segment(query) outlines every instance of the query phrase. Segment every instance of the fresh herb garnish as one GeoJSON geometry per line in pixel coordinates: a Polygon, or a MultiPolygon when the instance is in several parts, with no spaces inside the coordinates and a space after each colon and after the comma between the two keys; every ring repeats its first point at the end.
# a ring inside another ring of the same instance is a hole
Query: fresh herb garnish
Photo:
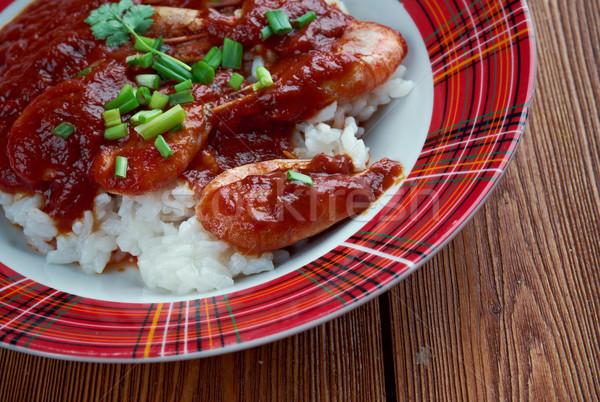
{"type": "Polygon", "coordinates": [[[135,36],[144,34],[153,23],[152,17],[155,12],[151,6],[145,5],[135,5],[129,0],[122,0],[118,3],[105,4],[94,10],[93,10],[85,21],[91,26],[92,32],[97,39],[106,40],[106,44],[112,47],[116,47],[129,41],[129,33],[135,36]]]}
{"type": "Polygon", "coordinates": [[[287,175],[288,180],[292,181],[296,181],[312,186],[314,185],[312,178],[309,176],[292,170],[288,170],[287,175]]]}
{"type": "Polygon", "coordinates": [[[72,135],[75,131],[75,126],[69,123],[65,122],[62,122],[52,130],[52,134],[53,134],[64,139],[66,139],[72,135]]]}
{"type": "Polygon", "coordinates": [[[181,61],[158,50],[148,44],[139,36],[144,34],[150,27],[153,23],[152,17],[156,11],[150,6],[146,5],[135,5],[129,0],[122,0],[117,3],[105,4],[92,11],[85,21],[90,25],[94,37],[101,40],[106,40],[106,44],[112,47],[116,47],[129,41],[129,34],[135,37],[138,50],[153,53],[171,61],[186,70],[191,72],[191,67],[181,61]]]}

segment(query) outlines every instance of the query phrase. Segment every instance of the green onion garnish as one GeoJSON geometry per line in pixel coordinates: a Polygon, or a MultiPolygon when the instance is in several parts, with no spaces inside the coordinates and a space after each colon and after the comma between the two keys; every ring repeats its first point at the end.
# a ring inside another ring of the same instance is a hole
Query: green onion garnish
{"type": "Polygon", "coordinates": [[[263,41],[265,41],[273,35],[274,33],[270,26],[265,26],[261,31],[262,42],[263,41]]]}
{"type": "Polygon", "coordinates": [[[156,40],[148,37],[140,36],[136,41],[134,45],[134,49],[140,51],[147,51],[148,47],[156,49],[155,44],[156,46],[156,40]]]}
{"type": "Polygon", "coordinates": [[[54,128],[51,132],[55,135],[64,139],[66,139],[72,135],[75,131],[75,127],[71,124],[65,122],[61,122],[59,125],[54,128]]]}
{"type": "Polygon", "coordinates": [[[169,157],[173,155],[173,151],[172,151],[162,135],[158,135],[154,143],[154,145],[163,157],[164,159],[168,159],[169,157]]]}
{"type": "Polygon", "coordinates": [[[160,86],[160,78],[158,75],[154,74],[138,74],[140,75],[136,75],[135,79],[138,84],[138,85],[150,88],[151,89],[158,89],[160,86]]]}
{"type": "Polygon", "coordinates": [[[161,109],[161,110],[168,104],[169,100],[169,96],[162,93],[158,91],[154,91],[147,106],[151,109],[161,109]]]}
{"type": "Polygon", "coordinates": [[[193,84],[191,80],[187,80],[175,85],[174,88],[176,92],[179,92],[187,89],[191,89],[193,86],[193,84]]]}
{"type": "Polygon", "coordinates": [[[243,45],[240,43],[230,39],[226,37],[223,43],[222,66],[224,68],[241,69],[243,56],[243,45]]]}
{"type": "Polygon", "coordinates": [[[141,54],[131,55],[126,58],[126,61],[129,66],[132,66],[137,65],[143,68],[148,68],[152,65],[154,61],[154,57],[152,53],[148,52],[149,53],[141,54]]]}
{"type": "Polygon", "coordinates": [[[80,77],[89,75],[89,74],[93,68],[94,67],[90,66],[81,71],[77,74],[77,77],[80,77]]]}
{"type": "Polygon", "coordinates": [[[124,104],[135,98],[135,95],[131,86],[131,85],[127,84],[131,88],[121,92],[116,98],[104,105],[104,107],[106,110],[118,108],[124,104]]]}
{"type": "Polygon", "coordinates": [[[119,111],[122,115],[132,111],[140,106],[140,104],[137,99],[135,94],[132,90],[131,92],[134,98],[128,100],[124,103],[117,107],[119,111]]]}
{"type": "Polygon", "coordinates": [[[159,37],[155,39],[154,44],[152,47],[156,50],[160,52],[164,43],[162,36],[159,36],[159,37]]]}
{"type": "Polygon", "coordinates": [[[274,85],[274,83],[271,75],[269,71],[263,66],[259,66],[258,68],[257,66],[256,72],[257,76],[262,87],[269,87],[274,85]]]}
{"type": "Polygon", "coordinates": [[[312,178],[309,176],[292,170],[288,170],[287,174],[287,178],[292,181],[297,181],[301,182],[310,186],[314,185],[312,178]]]}
{"type": "Polygon", "coordinates": [[[275,10],[271,10],[266,12],[266,17],[273,32],[274,33],[279,35],[284,34],[291,32],[293,28],[290,23],[288,15],[284,13],[280,8],[275,10]]]}
{"type": "Polygon", "coordinates": [[[216,70],[221,64],[222,58],[222,54],[221,50],[217,47],[212,47],[203,59],[203,61],[214,69],[216,70]]]}
{"type": "Polygon", "coordinates": [[[146,105],[150,102],[151,96],[150,89],[144,86],[141,87],[136,90],[136,98],[139,104],[142,105],[146,105]]]}
{"type": "Polygon", "coordinates": [[[128,135],[128,132],[127,123],[122,123],[106,128],[104,134],[105,139],[110,140],[116,140],[124,138],[128,135]]]}
{"type": "Polygon", "coordinates": [[[147,68],[151,66],[154,61],[154,55],[151,53],[146,53],[142,54],[135,54],[128,56],[125,60],[128,66],[139,66],[143,68],[147,68]]]}
{"type": "Polygon", "coordinates": [[[311,11],[310,11],[295,20],[296,25],[300,28],[304,27],[304,26],[313,21],[317,19],[317,16],[315,12],[311,11]]]}
{"type": "Polygon", "coordinates": [[[151,67],[154,62],[154,56],[153,54],[149,52],[139,57],[139,63],[140,67],[144,68],[148,68],[151,67]]]}
{"type": "Polygon", "coordinates": [[[166,132],[184,121],[187,117],[185,110],[179,105],[177,105],[150,121],[135,128],[136,132],[142,136],[146,141],[166,132]]]}
{"type": "Polygon", "coordinates": [[[115,162],[115,177],[118,178],[125,179],[127,175],[128,161],[127,157],[117,156],[115,162]]]}
{"type": "Polygon", "coordinates": [[[149,52],[139,56],[139,66],[143,68],[147,68],[151,67],[154,61],[154,56],[153,54],[149,52]]]}
{"type": "Polygon", "coordinates": [[[127,83],[125,83],[121,89],[118,95],[120,96],[124,94],[129,91],[133,90],[134,88],[131,84],[127,83]]]}
{"type": "Polygon", "coordinates": [[[203,61],[200,61],[192,66],[192,73],[195,81],[201,83],[205,85],[209,85],[213,82],[215,75],[215,69],[203,61]]]}
{"type": "Polygon", "coordinates": [[[129,66],[138,65],[139,63],[139,55],[131,55],[126,57],[126,62],[128,65],[129,66]]]}
{"type": "Polygon", "coordinates": [[[177,92],[169,96],[169,102],[173,105],[185,104],[189,103],[193,103],[195,100],[190,90],[183,90],[185,91],[177,92]]]}
{"type": "Polygon", "coordinates": [[[102,113],[105,123],[105,127],[112,127],[121,124],[121,116],[120,112],[118,108],[114,109],[111,109],[106,111],[102,113]]]}
{"type": "Polygon", "coordinates": [[[244,80],[243,76],[239,74],[234,72],[231,77],[228,83],[228,86],[235,90],[239,90],[244,80]]]}
{"type": "Polygon", "coordinates": [[[165,80],[173,79],[179,82],[185,81],[187,78],[178,74],[177,73],[166,66],[157,61],[154,61],[156,62],[152,65],[153,69],[157,71],[161,77],[165,80]]]}
{"type": "Polygon", "coordinates": [[[153,66],[155,70],[169,78],[175,79],[176,81],[181,82],[192,78],[191,68],[190,66],[188,70],[177,63],[167,58],[161,57],[163,56],[158,56],[153,66]]]}
{"type": "Polygon", "coordinates": [[[158,109],[148,110],[140,111],[131,117],[130,121],[134,126],[138,126],[146,123],[161,115],[162,111],[158,109]]]}

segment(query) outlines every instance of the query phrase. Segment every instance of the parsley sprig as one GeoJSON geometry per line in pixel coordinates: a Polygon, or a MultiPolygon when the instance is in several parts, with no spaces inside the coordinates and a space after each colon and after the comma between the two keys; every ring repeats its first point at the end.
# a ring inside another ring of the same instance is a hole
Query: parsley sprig
{"type": "Polygon", "coordinates": [[[106,44],[111,47],[116,47],[129,41],[129,34],[136,36],[139,34],[143,35],[150,27],[154,21],[149,18],[154,15],[155,11],[151,6],[145,5],[138,5],[134,6],[130,0],[122,0],[118,3],[104,4],[91,12],[85,22],[91,25],[92,32],[97,39],[106,40],[106,44]]]}
{"type": "Polygon", "coordinates": [[[132,35],[145,50],[172,61],[191,72],[191,67],[183,62],[156,49],[145,43],[140,36],[144,34],[151,26],[154,22],[151,18],[155,12],[153,7],[146,5],[135,5],[129,0],[122,0],[117,3],[104,4],[91,12],[85,22],[91,26],[91,30],[95,38],[106,41],[107,46],[116,47],[121,45],[129,41],[129,35],[132,35]]]}

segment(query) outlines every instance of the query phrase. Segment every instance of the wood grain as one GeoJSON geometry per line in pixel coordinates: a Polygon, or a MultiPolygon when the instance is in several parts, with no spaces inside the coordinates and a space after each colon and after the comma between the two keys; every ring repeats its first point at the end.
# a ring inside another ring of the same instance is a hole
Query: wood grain
{"type": "Polygon", "coordinates": [[[600,294],[600,225],[600,138],[600,2],[588,0],[529,0],[537,39],[539,68],[534,105],[524,139],[509,170],[487,202],[462,232],[428,264],[382,297],[338,319],[307,332],[264,346],[223,356],[183,362],[155,364],[94,364],[58,361],[0,349],[0,401],[101,401],[334,400],[344,401],[421,400],[589,400],[600,400],[600,294]]]}
{"type": "Polygon", "coordinates": [[[584,1],[571,2],[530,0],[537,40],[539,64],[535,99],[529,124],[517,155],[504,179],[470,224],[431,263],[389,293],[394,331],[397,391],[404,399],[537,400],[599,400],[600,351],[598,335],[600,303],[598,295],[600,262],[598,224],[600,201],[598,185],[600,160],[599,75],[599,31],[600,17],[598,2],[584,1]]]}

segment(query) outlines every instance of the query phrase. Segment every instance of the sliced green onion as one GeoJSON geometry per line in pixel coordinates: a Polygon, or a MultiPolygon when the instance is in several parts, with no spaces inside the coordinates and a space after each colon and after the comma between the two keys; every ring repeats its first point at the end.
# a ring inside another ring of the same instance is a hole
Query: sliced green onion
{"type": "Polygon", "coordinates": [[[144,54],[138,54],[127,56],[126,61],[129,66],[137,65],[143,68],[148,68],[153,65],[154,59],[154,55],[149,52],[144,54]]]}
{"type": "Polygon", "coordinates": [[[237,73],[234,72],[231,77],[228,83],[228,86],[235,90],[239,90],[245,78],[241,75],[237,73]]]}
{"type": "Polygon", "coordinates": [[[158,56],[153,66],[154,69],[164,74],[169,78],[175,79],[179,82],[182,82],[188,79],[192,79],[191,67],[187,66],[189,69],[184,68],[179,64],[167,58],[161,57],[163,56],[158,56]]]}
{"type": "Polygon", "coordinates": [[[136,41],[134,45],[134,49],[140,51],[147,51],[148,47],[156,49],[155,47],[156,43],[156,40],[152,38],[141,36],[136,40],[136,41]]]}
{"type": "Polygon", "coordinates": [[[222,54],[221,50],[217,47],[215,46],[210,49],[203,59],[203,61],[214,69],[216,70],[221,64],[222,58],[222,54]]]}
{"type": "Polygon", "coordinates": [[[292,170],[288,170],[287,174],[287,178],[292,181],[297,181],[301,182],[310,186],[314,185],[312,178],[309,176],[292,170]]]}
{"type": "Polygon", "coordinates": [[[314,11],[310,11],[295,20],[296,25],[300,28],[304,27],[304,26],[313,21],[317,19],[317,15],[314,11]]]}
{"type": "Polygon", "coordinates": [[[151,139],[170,130],[172,128],[183,122],[187,117],[185,110],[179,105],[177,105],[150,121],[135,128],[136,132],[146,140],[151,139]]]}
{"type": "Polygon", "coordinates": [[[266,17],[273,32],[274,33],[279,35],[289,33],[293,28],[290,23],[288,15],[284,13],[280,8],[275,10],[271,10],[266,12],[266,17]]]}
{"type": "Polygon", "coordinates": [[[261,31],[261,35],[262,41],[265,41],[273,35],[274,33],[270,26],[265,26],[261,31]]]}
{"type": "Polygon", "coordinates": [[[150,88],[151,89],[158,89],[160,86],[160,78],[158,75],[154,74],[138,74],[140,75],[136,75],[135,79],[138,84],[138,85],[150,88]]]}
{"type": "Polygon", "coordinates": [[[124,94],[129,91],[133,90],[134,88],[131,84],[127,83],[125,83],[121,89],[119,93],[119,96],[124,94]]]}
{"type": "Polygon", "coordinates": [[[55,135],[64,139],[66,139],[72,135],[75,131],[75,126],[69,123],[65,122],[62,122],[51,131],[53,135],[55,135]]]}
{"type": "Polygon", "coordinates": [[[115,177],[118,178],[125,179],[127,175],[128,161],[127,157],[117,156],[115,162],[115,177]]]}
{"type": "Polygon", "coordinates": [[[152,46],[155,50],[160,51],[163,46],[164,42],[162,36],[160,36],[154,41],[154,45],[152,46]]]}
{"type": "Polygon", "coordinates": [[[173,105],[185,104],[189,103],[193,103],[195,100],[190,90],[183,90],[185,91],[177,92],[169,96],[169,102],[173,105]]]}
{"type": "Polygon", "coordinates": [[[129,100],[119,106],[118,107],[119,112],[123,115],[132,111],[140,106],[140,104],[137,99],[133,91],[132,90],[133,98],[129,100]]]}
{"type": "Polygon", "coordinates": [[[89,75],[89,74],[93,68],[93,66],[90,66],[81,71],[77,74],[77,77],[80,77],[89,75]]]}
{"type": "Polygon", "coordinates": [[[193,84],[191,80],[187,80],[175,85],[174,88],[176,92],[179,92],[187,89],[191,89],[193,86],[193,84]]]}
{"type": "Polygon", "coordinates": [[[139,55],[131,55],[126,57],[126,62],[128,65],[129,66],[138,65],[139,63],[139,55]]]}
{"type": "Polygon", "coordinates": [[[169,96],[162,93],[158,91],[154,91],[147,106],[151,109],[161,109],[161,110],[168,104],[169,100],[169,96]]]}
{"type": "Polygon", "coordinates": [[[115,126],[119,124],[121,124],[121,116],[120,112],[118,108],[114,109],[111,109],[106,111],[102,113],[105,123],[105,127],[110,127],[115,126]]]}
{"type": "Polygon", "coordinates": [[[262,87],[269,87],[274,85],[274,83],[271,75],[269,71],[263,66],[258,66],[256,70],[256,73],[260,83],[261,83],[262,87]]]}
{"type": "Polygon", "coordinates": [[[158,135],[154,143],[154,145],[163,157],[165,159],[167,159],[173,155],[173,151],[172,151],[162,135],[158,135]]]}
{"type": "MultiPolygon", "coordinates": [[[[114,99],[103,106],[106,110],[118,108],[120,109],[121,107],[131,101],[136,99],[135,94],[133,87],[129,84],[125,84],[124,88],[125,91],[122,90],[118,96],[114,99]]],[[[125,113],[123,110],[119,110],[122,114],[125,113]]]]}
{"type": "Polygon", "coordinates": [[[155,62],[152,67],[159,73],[162,78],[166,80],[171,79],[181,82],[182,82],[189,78],[187,78],[184,76],[179,74],[163,64],[159,62],[155,62]]]}
{"type": "Polygon", "coordinates": [[[240,43],[230,39],[226,37],[224,38],[222,59],[222,67],[224,68],[241,69],[242,64],[243,52],[243,45],[240,43]]]}
{"type": "Polygon", "coordinates": [[[136,98],[139,104],[142,105],[146,105],[150,102],[151,96],[150,89],[144,86],[141,86],[136,92],[136,98]]]}
{"type": "Polygon", "coordinates": [[[149,52],[139,56],[139,66],[143,68],[147,68],[151,67],[154,61],[154,56],[153,54],[149,52]]]}
{"type": "Polygon", "coordinates": [[[140,111],[131,117],[130,121],[134,126],[138,126],[146,123],[161,115],[163,110],[157,109],[148,110],[140,111]]]}
{"type": "Polygon", "coordinates": [[[105,139],[110,140],[116,140],[124,138],[128,135],[128,127],[127,123],[121,123],[116,125],[109,127],[105,130],[104,135],[105,139]]]}
{"type": "Polygon", "coordinates": [[[168,59],[180,66],[182,68],[191,71],[191,67],[179,60],[165,53],[158,49],[162,48],[163,41],[161,36],[157,40],[141,37],[132,29],[130,30],[128,29],[131,34],[136,38],[135,46],[142,51],[148,51],[153,53],[163,58],[168,59]]]}
{"type": "Polygon", "coordinates": [[[211,85],[215,77],[215,69],[203,61],[200,61],[192,66],[192,72],[194,80],[205,85],[211,85]]]}

